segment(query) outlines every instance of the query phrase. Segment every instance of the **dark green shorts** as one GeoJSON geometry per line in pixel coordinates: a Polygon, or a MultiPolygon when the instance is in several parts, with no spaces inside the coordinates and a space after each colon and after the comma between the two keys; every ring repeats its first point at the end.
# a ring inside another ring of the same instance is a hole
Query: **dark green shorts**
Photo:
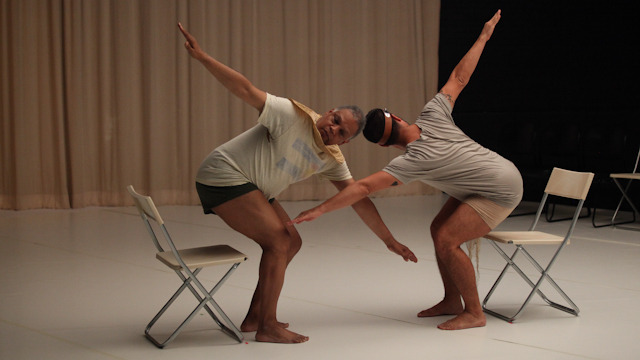
{"type": "MultiPolygon", "coordinates": [[[[198,194],[205,214],[215,214],[215,212],[211,209],[228,201],[255,190],[259,190],[257,186],[252,183],[247,183],[235,186],[212,186],[206,185],[196,182],[196,189],[198,194]]],[[[274,199],[270,199],[269,202],[273,202],[274,199]]]]}

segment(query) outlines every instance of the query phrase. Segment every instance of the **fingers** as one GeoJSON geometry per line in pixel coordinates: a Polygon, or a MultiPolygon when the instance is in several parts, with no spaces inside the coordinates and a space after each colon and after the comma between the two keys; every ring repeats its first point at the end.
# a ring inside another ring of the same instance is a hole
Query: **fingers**
{"type": "Polygon", "coordinates": [[[188,38],[190,35],[184,28],[182,24],[179,21],[178,24],[179,29],[185,37],[186,38],[188,38]]]}
{"type": "Polygon", "coordinates": [[[498,10],[493,16],[492,18],[485,23],[480,36],[484,38],[485,40],[489,40],[490,39],[492,35],[496,25],[500,19],[501,17],[501,10],[498,10]]]}
{"type": "Polygon", "coordinates": [[[492,25],[493,25],[497,24],[501,17],[501,10],[499,9],[489,21],[492,25]]]}
{"type": "Polygon", "coordinates": [[[301,213],[295,218],[286,223],[289,225],[293,225],[301,223],[307,221],[312,221],[314,218],[311,216],[304,213],[301,213]]]}
{"type": "Polygon", "coordinates": [[[396,245],[392,245],[388,246],[389,250],[390,250],[398,255],[399,255],[406,261],[411,261],[415,263],[417,263],[417,258],[413,252],[407,247],[399,243],[394,244],[396,245]]]}
{"type": "Polygon", "coordinates": [[[184,28],[180,22],[178,22],[178,27],[181,32],[186,39],[187,41],[184,46],[188,48],[194,48],[195,40],[195,38],[186,30],[184,28]],[[187,43],[189,46],[187,47],[187,43]]]}
{"type": "Polygon", "coordinates": [[[417,258],[413,252],[407,248],[405,253],[403,256],[404,260],[407,261],[411,261],[415,263],[417,263],[417,258]]]}

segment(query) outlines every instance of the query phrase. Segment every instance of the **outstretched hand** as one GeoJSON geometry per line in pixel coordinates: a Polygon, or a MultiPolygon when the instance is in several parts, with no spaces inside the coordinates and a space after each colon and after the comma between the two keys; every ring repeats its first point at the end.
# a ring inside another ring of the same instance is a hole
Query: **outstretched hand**
{"type": "Polygon", "coordinates": [[[415,263],[417,263],[417,258],[413,252],[407,247],[399,242],[395,241],[395,242],[389,245],[387,245],[387,248],[391,251],[401,256],[402,256],[405,261],[411,261],[415,263]]]}
{"type": "Polygon", "coordinates": [[[314,220],[321,215],[322,215],[322,213],[317,207],[302,212],[295,218],[289,221],[288,223],[289,225],[298,224],[307,221],[312,221],[314,220]]]}
{"type": "MultiPolygon", "coordinates": [[[[387,244],[387,248],[391,251],[402,257],[406,261],[411,261],[417,264],[417,258],[413,252],[407,247],[394,239],[390,244],[387,244]]],[[[323,211],[318,208],[320,207],[317,207],[301,212],[297,217],[291,220],[286,224],[290,225],[299,224],[306,221],[312,221],[314,220],[323,214],[323,211]]]]}
{"type": "Polygon", "coordinates": [[[488,41],[491,37],[495,28],[496,24],[498,23],[501,17],[501,10],[498,10],[493,16],[490,20],[485,23],[482,31],[480,35],[480,36],[486,38],[484,39],[488,41]]]}
{"type": "Polygon", "coordinates": [[[193,58],[198,59],[205,53],[200,47],[195,38],[183,27],[181,23],[178,23],[178,28],[182,33],[186,40],[184,45],[188,52],[193,58]]]}

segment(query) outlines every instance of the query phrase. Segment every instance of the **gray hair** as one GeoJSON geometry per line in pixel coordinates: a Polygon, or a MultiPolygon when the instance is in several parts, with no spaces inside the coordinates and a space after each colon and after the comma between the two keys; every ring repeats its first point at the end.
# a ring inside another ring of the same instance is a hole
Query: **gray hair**
{"type": "Polygon", "coordinates": [[[366,122],[366,119],[363,112],[358,106],[354,105],[345,105],[347,106],[343,106],[336,108],[339,110],[345,109],[350,110],[352,114],[356,120],[358,125],[357,131],[352,135],[351,139],[355,138],[356,136],[360,134],[365,126],[366,122]]]}

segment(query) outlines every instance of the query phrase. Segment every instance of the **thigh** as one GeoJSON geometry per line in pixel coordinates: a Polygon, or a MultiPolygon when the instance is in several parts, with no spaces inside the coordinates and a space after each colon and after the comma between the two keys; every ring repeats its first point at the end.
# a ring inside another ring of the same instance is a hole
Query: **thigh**
{"type": "Polygon", "coordinates": [[[255,241],[261,246],[273,244],[273,242],[281,240],[289,235],[284,223],[275,208],[270,204],[261,191],[255,190],[235,198],[213,208],[213,211],[230,227],[255,241]]]}
{"type": "Polygon", "coordinates": [[[468,241],[484,236],[491,230],[487,224],[473,208],[467,204],[463,203],[456,199],[450,197],[434,220],[432,227],[432,235],[435,240],[450,242],[449,245],[458,246],[468,241]]]}
{"type": "Polygon", "coordinates": [[[486,198],[479,196],[472,196],[472,197],[465,199],[465,203],[472,207],[491,229],[493,229],[499,225],[503,221],[507,218],[514,208],[508,208],[501,206],[494,202],[486,198]]]}

